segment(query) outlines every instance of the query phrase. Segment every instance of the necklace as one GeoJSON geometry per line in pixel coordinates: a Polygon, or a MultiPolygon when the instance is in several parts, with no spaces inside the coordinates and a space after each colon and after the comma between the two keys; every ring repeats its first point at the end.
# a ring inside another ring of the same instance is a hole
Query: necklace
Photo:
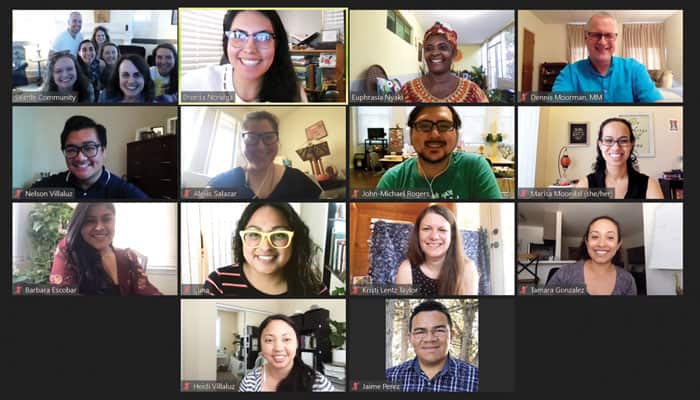
{"type": "Polygon", "coordinates": [[[427,184],[428,184],[431,196],[431,198],[434,198],[434,194],[432,185],[436,178],[443,174],[449,167],[451,163],[451,156],[448,162],[448,163],[445,168],[444,168],[436,174],[429,180],[428,181],[427,175],[421,167],[420,158],[416,160],[417,162],[419,174],[423,177],[427,184]]]}
{"type": "Polygon", "coordinates": [[[247,168],[246,171],[246,182],[248,186],[254,194],[253,199],[258,198],[262,198],[260,194],[262,190],[265,186],[267,182],[270,177],[271,172],[274,179],[274,171],[275,167],[273,163],[268,168],[266,172],[265,176],[262,182],[258,185],[257,189],[254,189],[250,181],[249,173],[247,168]]]}

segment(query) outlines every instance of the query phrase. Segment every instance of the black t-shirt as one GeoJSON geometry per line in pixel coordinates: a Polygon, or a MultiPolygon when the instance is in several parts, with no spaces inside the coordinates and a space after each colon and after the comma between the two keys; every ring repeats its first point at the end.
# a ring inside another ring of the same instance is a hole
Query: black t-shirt
{"type": "MultiPolygon", "coordinates": [[[[319,199],[322,189],[307,176],[302,172],[294,168],[286,167],[281,179],[270,195],[265,199],[269,200],[284,201],[313,200],[319,199]]],[[[226,188],[238,191],[238,199],[253,199],[255,196],[254,192],[247,186],[245,178],[245,172],[242,168],[239,167],[216,176],[209,181],[208,186],[221,189],[226,188]]]]}

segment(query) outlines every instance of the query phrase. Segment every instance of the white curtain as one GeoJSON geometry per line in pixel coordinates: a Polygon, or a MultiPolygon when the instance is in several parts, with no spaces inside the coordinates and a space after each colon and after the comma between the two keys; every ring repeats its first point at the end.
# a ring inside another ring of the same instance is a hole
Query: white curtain
{"type": "Polygon", "coordinates": [[[585,36],[584,25],[574,24],[566,24],[567,32],[567,48],[568,46],[567,59],[567,63],[574,63],[588,57],[588,53],[585,41],[585,36]]]}
{"type": "Polygon", "coordinates": [[[520,167],[518,170],[518,187],[535,187],[535,182],[537,155],[537,149],[539,117],[539,107],[519,107],[518,112],[518,164],[520,167]]]}
{"type": "Polygon", "coordinates": [[[647,67],[647,69],[664,69],[666,64],[665,50],[663,33],[664,29],[664,24],[624,24],[622,36],[622,49],[621,53],[623,57],[630,57],[635,59],[647,67]]]}

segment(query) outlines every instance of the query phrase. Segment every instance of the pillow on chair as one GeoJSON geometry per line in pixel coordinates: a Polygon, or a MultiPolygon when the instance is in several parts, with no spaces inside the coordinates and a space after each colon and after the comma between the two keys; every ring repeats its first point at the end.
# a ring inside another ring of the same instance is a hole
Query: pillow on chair
{"type": "Polygon", "coordinates": [[[401,87],[400,82],[396,79],[391,80],[382,78],[377,76],[377,94],[381,96],[386,95],[394,96],[398,94],[401,87]]]}

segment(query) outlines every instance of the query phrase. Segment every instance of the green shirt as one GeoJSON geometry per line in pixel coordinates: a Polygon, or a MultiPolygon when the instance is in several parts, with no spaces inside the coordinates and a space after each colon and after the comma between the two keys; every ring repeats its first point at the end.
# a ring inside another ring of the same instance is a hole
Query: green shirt
{"type": "MultiPolygon", "coordinates": [[[[449,167],[444,173],[435,178],[432,184],[432,199],[458,199],[467,200],[500,199],[501,193],[494,175],[486,159],[476,154],[461,152],[454,152],[451,156],[449,167]]],[[[393,167],[383,174],[376,189],[430,189],[429,180],[419,174],[417,166],[418,158],[411,158],[393,167]]]]}

